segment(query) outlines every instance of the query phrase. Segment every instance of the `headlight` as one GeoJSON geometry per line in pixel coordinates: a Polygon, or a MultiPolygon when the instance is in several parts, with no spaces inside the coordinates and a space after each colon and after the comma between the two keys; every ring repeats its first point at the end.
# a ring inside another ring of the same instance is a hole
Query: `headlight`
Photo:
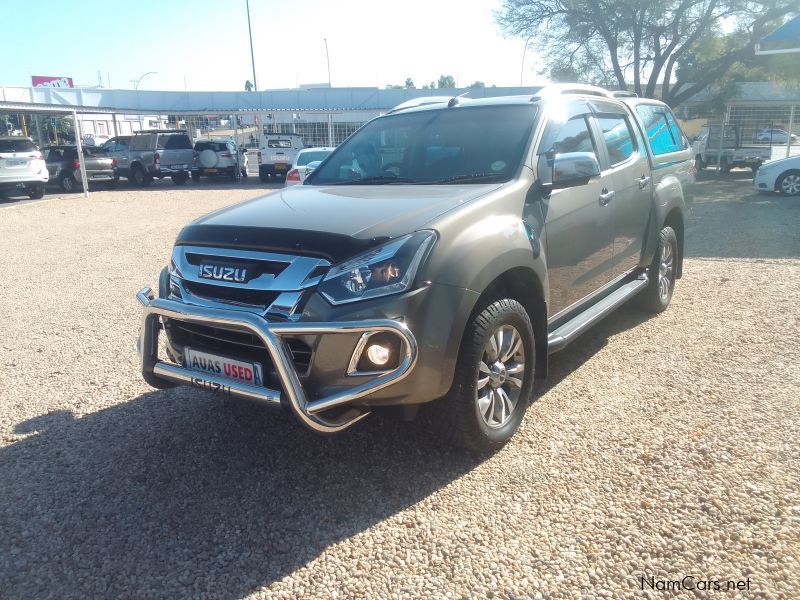
{"type": "Polygon", "coordinates": [[[319,291],[330,303],[335,305],[407,291],[412,284],[417,271],[436,239],[436,234],[432,231],[420,231],[410,235],[398,238],[332,268],[319,285],[319,291]]]}

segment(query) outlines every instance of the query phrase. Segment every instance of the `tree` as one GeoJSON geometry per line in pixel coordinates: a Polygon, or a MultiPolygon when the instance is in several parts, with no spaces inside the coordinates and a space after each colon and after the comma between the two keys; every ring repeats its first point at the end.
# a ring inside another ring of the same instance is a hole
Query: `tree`
{"type": "Polygon", "coordinates": [[[440,75],[438,81],[437,87],[441,89],[448,88],[455,88],[456,84],[455,79],[450,75],[440,75]]]}
{"type": "Polygon", "coordinates": [[[503,0],[501,8],[495,16],[505,33],[524,38],[531,37],[547,65],[552,79],[586,80],[603,85],[614,85],[624,90],[631,89],[641,96],[656,97],[660,85],[660,98],[674,107],[722,78],[735,64],[754,61],[753,44],[789,13],[796,10],[796,0],[644,0],[503,0]],[[702,60],[702,70],[685,68],[683,61],[711,36],[724,40],[722,50],[702,60]]]}
{"type": "Polygon", "coordinates": [[[405,88],[410,89],[415,89],[415,85],[412,79],[409,77],[410,78],[406,78],[405,84],[405,88]]]}
{"type": "Polygon", "coordinates": [[[467,87],[471,88],[485,88],[486,86],[484,82],[480,81],[476,81],[474,82],[467,87]]]}
{"type": "Polygon", "coordinates": [[[248,80],[246,80],[245,85],[244,87],[246,92],[250,92],[254,90],[254,86],[252,82],[248,80]]]}

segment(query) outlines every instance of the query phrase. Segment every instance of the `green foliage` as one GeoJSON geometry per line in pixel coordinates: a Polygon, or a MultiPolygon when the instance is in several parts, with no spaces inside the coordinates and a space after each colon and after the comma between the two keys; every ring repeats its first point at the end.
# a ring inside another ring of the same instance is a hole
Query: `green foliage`
{"type": "Polygon", "coordinates": [[[471,88],[485,88],[486,86],[484,82],[480,81],[476,81],[474,82],[467,87],[471,88]]]}
{"type": "Polygon", "coordinates": [[[254,89],[254,85],[251,81],[247,80],[246,81],[244,87],[245,91],[248,92],[252,92],[254,89]]]}
{"type": "Polygon", "coordinates": [[[438,81],[437,88],[442,89],[455,88],[456,84],[455,80],[452,75],[440,75],[438,81]]]}

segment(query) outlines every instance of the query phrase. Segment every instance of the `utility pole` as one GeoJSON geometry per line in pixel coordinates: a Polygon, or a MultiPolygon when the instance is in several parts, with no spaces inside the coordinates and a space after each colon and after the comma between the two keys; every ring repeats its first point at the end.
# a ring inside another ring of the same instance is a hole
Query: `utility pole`
{"type": "Polygon", "coordinates": [[[251,22],[249,4],[249,0],[246,0],[248,27],[249,38],[252,70],[254,91],[258,92],[254,54],[252,35],[251,22]]]}
{"type": "Polygon", "coordinates": [[[326,53],[327,68],[328,74],[328,80],[329,88],[331,88],[330,64],[328,46],[327,42],[327,38],[324,38],[325,49],[326,53]]]}

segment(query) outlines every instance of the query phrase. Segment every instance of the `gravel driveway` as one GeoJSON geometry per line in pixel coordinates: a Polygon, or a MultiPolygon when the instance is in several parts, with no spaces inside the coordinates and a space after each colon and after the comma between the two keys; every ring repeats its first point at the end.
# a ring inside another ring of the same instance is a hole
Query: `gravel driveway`
{"type": "Polygon", "coordinates": [[[749,591],[708,593],[712,597],[797,598],[800,594],[800,364],[797,347],[800,307],[800,200],[752,195],[750,179],[735,173],[719,182],[713,174],[699,185],[700,196],[687,232],[687,261],[670,310],[654,319],[623,309],[553,358],[550,377],[511,444],[483,462],[439,444],[416,426],[375,417],[342,437],[316,438],[282,413],[188,389],[153,391],[138,376],[133,346],[140,314],[133,295],[144,284],[154,284],[179,228],[193,217],[252,195],[248,189],[120,191],[31,204],[0,210],[0,315],[0,598],[472,597],[673,597],[675,593],[642,591],[642,577],[656,584],[692,575],[698,580],[749,580],[749,591]]]}

